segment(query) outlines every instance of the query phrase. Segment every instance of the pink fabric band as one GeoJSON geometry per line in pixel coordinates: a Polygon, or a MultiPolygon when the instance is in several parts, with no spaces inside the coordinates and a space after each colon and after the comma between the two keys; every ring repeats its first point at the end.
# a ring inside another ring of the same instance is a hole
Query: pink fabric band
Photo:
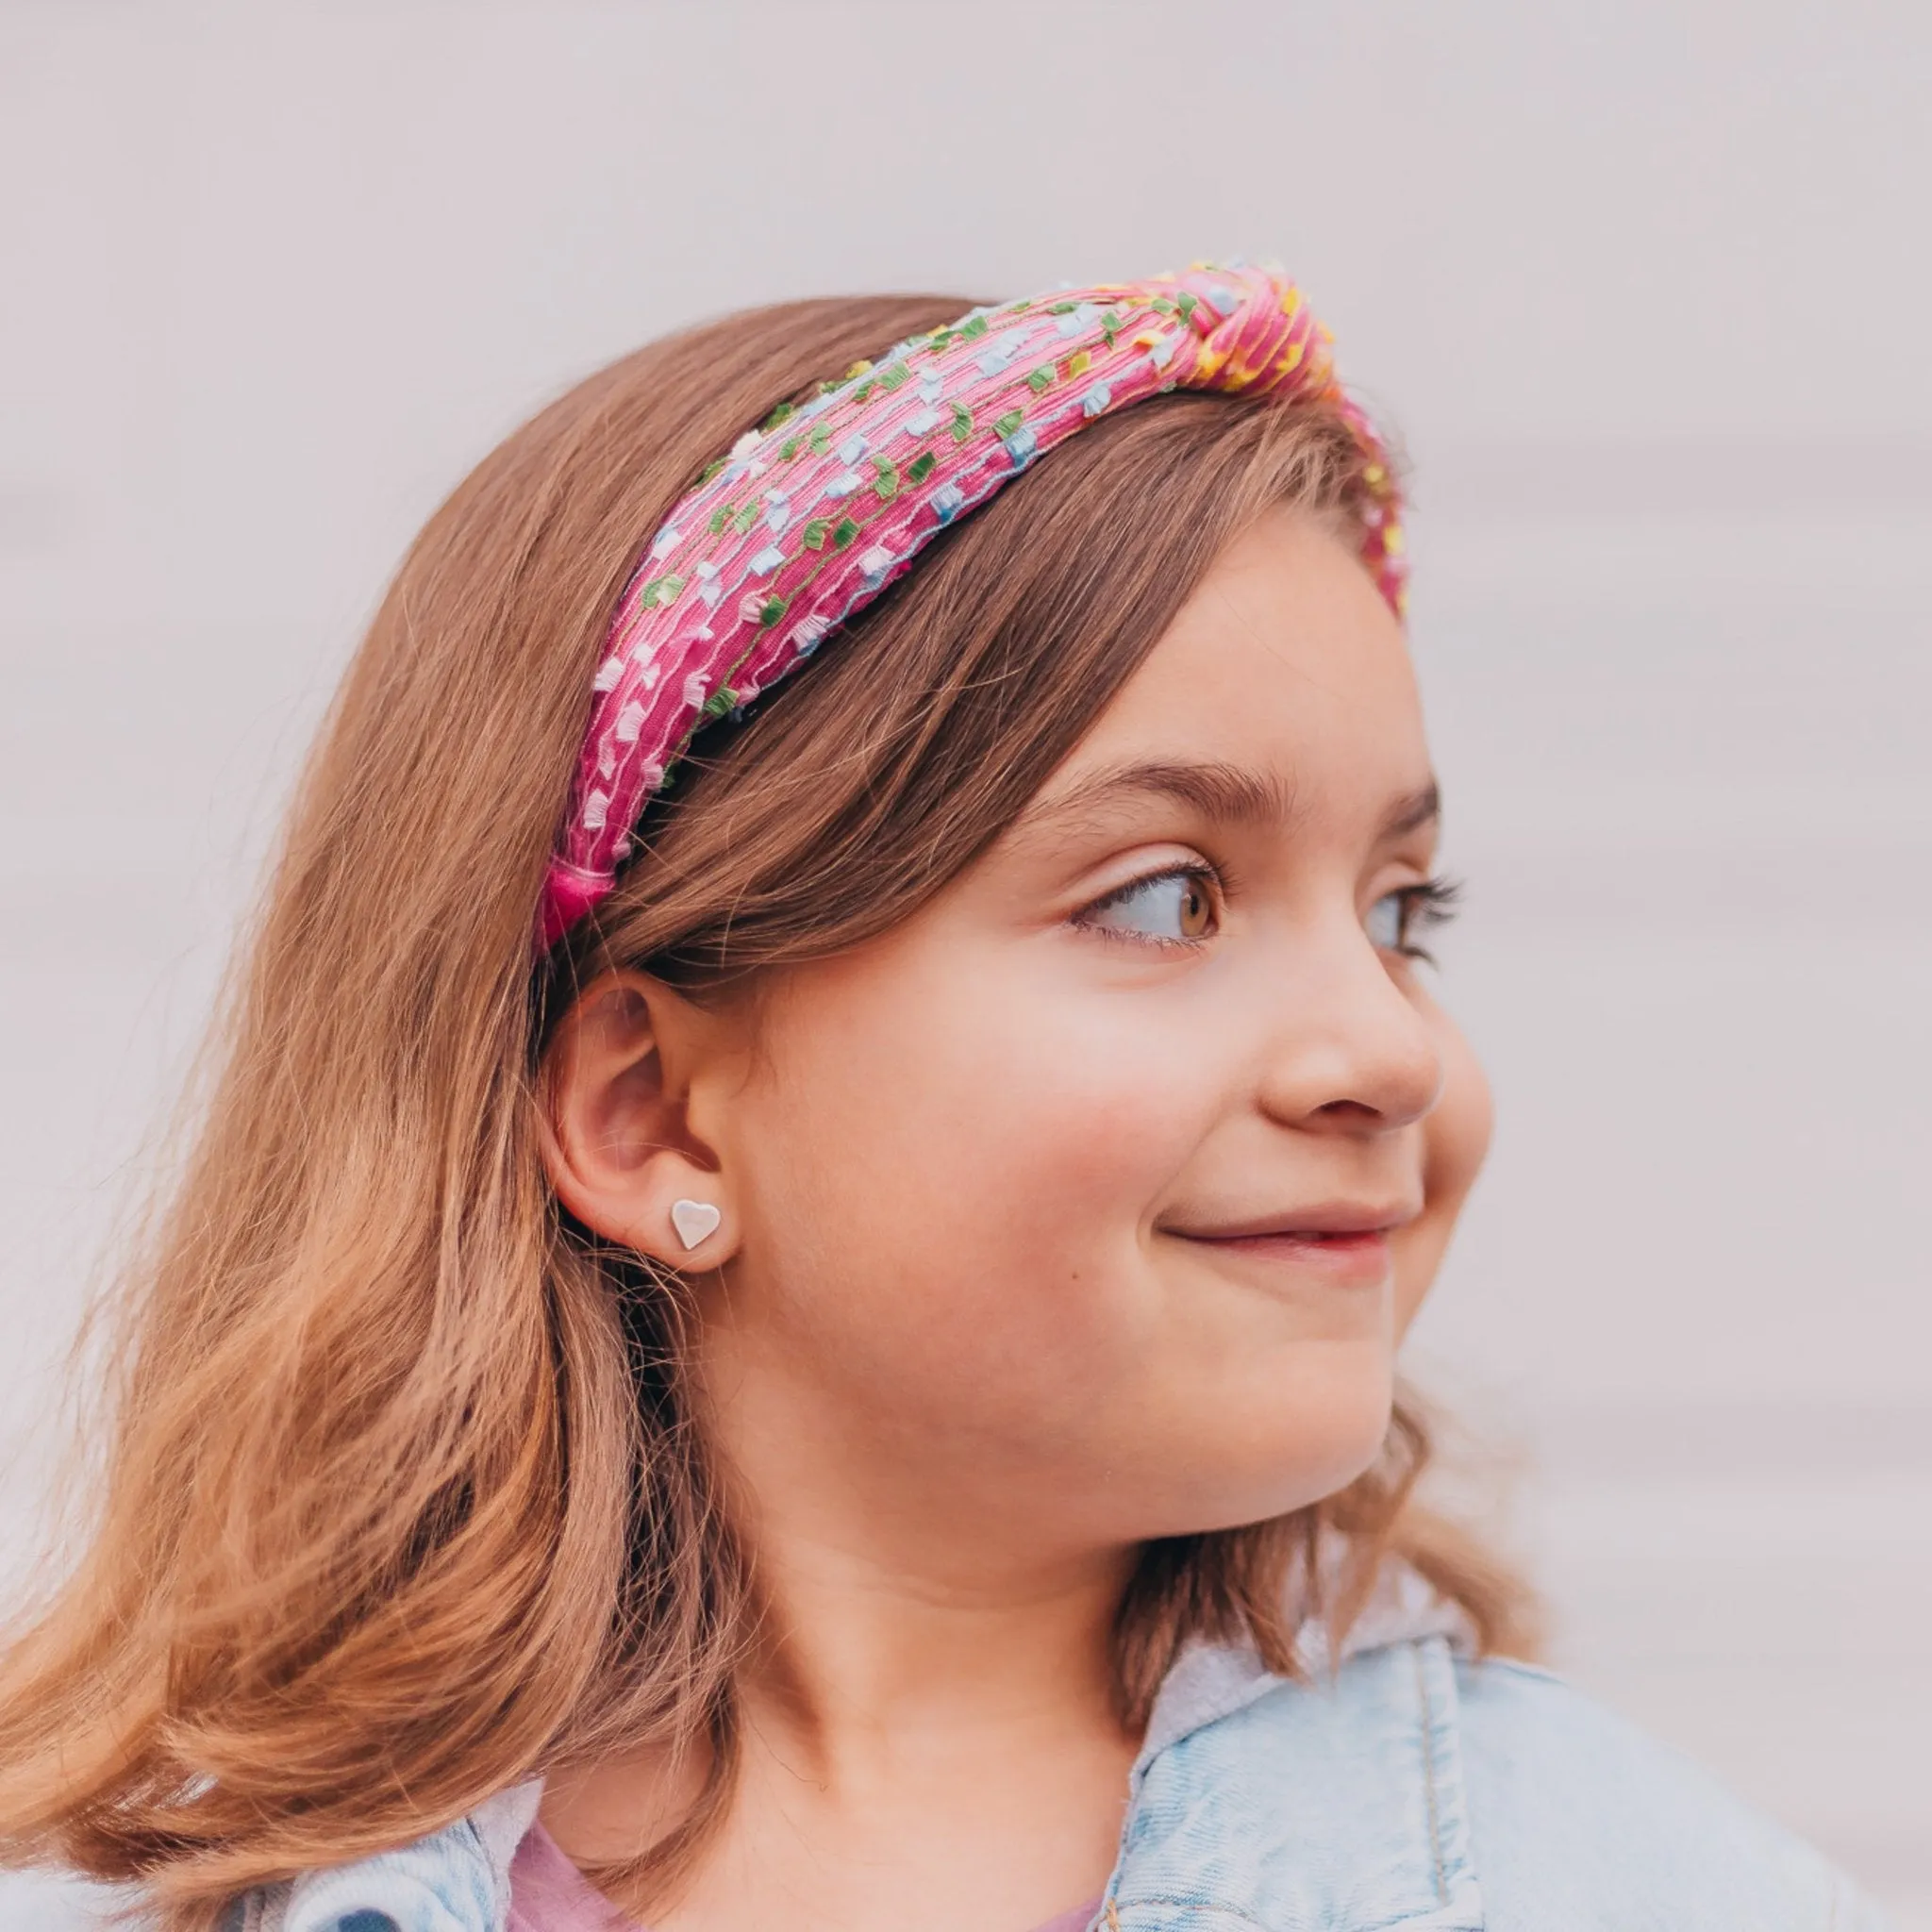
{"type": "Polygon", "coordinates": [[[1155,393],[1179,388],[1327,400],[1343,409],[1361,441],[1371,508],[1363,558],[1399,616],[1407,580],[1395,483],[1371,424],[1335,381],[1327,335],[1293,286],[1270,268],[1201,264],[1180,275],[1054,293],[980,310],[906,342],[744,436],[670,512],[625,592],[609,630],[563,834],[544,886],[540,939],[547,947],[607,895],[632,846],[632,827],[698,728],[769,690],[905,571],[925,542],[1086,423],[1155,393]]]}

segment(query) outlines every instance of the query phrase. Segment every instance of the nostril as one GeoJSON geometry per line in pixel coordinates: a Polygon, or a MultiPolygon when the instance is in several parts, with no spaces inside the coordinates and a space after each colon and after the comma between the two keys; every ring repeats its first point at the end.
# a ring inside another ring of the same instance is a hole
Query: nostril
{"type": "Polygon", "coordinates": [[[1324,1104],[1316,1110],[1319,1115],[1352,1123],[1370,1124],[1382,1120],[1384,1116],[1381,1109],[1354,1099],[1339,1099],[1324,1104]]]}

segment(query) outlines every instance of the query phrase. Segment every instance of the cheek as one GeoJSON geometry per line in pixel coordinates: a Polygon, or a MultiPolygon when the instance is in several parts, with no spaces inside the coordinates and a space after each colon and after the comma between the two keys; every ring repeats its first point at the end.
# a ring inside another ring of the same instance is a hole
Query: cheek
{"type": "Polygon", "coordinates": [[[1465,1037],[1441,1008],[1424,998],[1424,1007],[1443,1069],[1441,1094],[1424,1124],[1424,1214],[1404,1234],[1398,1255],[1398,1322],[1406,1327],[1431,1285],[1462,1208],[1487,1155],[1492,1128],[1492,1104],[1489,1081],[1465,1037]]]}
{"type": "Polygon", "coordinates": [[[1425,1127],[1425,1190],[1458,1209],[1481,1169],[1491,1142],[1493,1116],[1491,1093],[1486,1074],[1460,1029],[1437,1008],[1435,1019],[1444,1068],[1443,1091],[1425,1127]]]}
{"type": "Polygon", "coordinates": [[[1068,1377],[1105,1376],[1108,1358],[1158,1316],[1141,1261],[1142,1223],[1203,1130],[1196,1116],[1211,1109],[1186,1028],[1150,1028],[1134,1002],[1074,990],[1047,951],[1008,944],[991,952],[959,945],[898,956],[870,971],[837,961],[801,976],[771,1040],[771,1074],[746,1112],[743,1136],[768,1254],[783,1244],[782,1313],[819,1331],[819,1340],[900,1376],[908,1391],[926,1367],[957,1382],[961,1364],[998,1361],[1014,1392],[1068,1377]]]}

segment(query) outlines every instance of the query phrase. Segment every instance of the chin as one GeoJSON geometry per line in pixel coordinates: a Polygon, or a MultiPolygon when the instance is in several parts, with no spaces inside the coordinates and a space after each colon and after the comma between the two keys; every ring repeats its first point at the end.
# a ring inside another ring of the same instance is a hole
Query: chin
{"type": "Polygon", "coordinates": [[[1191,1519],[1173,1534],[1235,1527],[1297,1511],[1341,1491],[1374,1464],[1386,1441],[1393,1400],[1392,1378],[1386,1371],[1350,1387],[1328,1386],[1293,1403],[1248,1416],[1244,1427],[1235,1416],[1220,1415],[1180,1460],[1193,1477],[1182,1512],[1191,1519]]]}

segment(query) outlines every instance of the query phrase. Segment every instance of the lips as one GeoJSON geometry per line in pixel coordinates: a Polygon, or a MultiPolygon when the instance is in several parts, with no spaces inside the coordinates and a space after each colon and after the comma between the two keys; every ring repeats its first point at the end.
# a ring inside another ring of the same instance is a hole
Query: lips
{"type": "Polygon", "coordinates": [[[1392,1261],[1390,1236],[1420,1211],[1412,1204],[1333,1203],[1197,1227],[1162,1230],[1212,1254],[1276,1266],[1286,1265],[1341,1287],[1377,1288],[1390,1280],[1392,1261]]]}
{"type": "Polygon", "coordinates": [[[1230,1242],[1261,1240],[1299,1240],[1311,1242],[1341,1241],[1365,1236],[1386,1236],[1416,1217],[1420,1210],[1416,1203],[1330,1202],[1280,1212],[1270,1212],[1229,1222],[1163,1229],[1181,1238],[1203,1242],[1230,1242]]]}

